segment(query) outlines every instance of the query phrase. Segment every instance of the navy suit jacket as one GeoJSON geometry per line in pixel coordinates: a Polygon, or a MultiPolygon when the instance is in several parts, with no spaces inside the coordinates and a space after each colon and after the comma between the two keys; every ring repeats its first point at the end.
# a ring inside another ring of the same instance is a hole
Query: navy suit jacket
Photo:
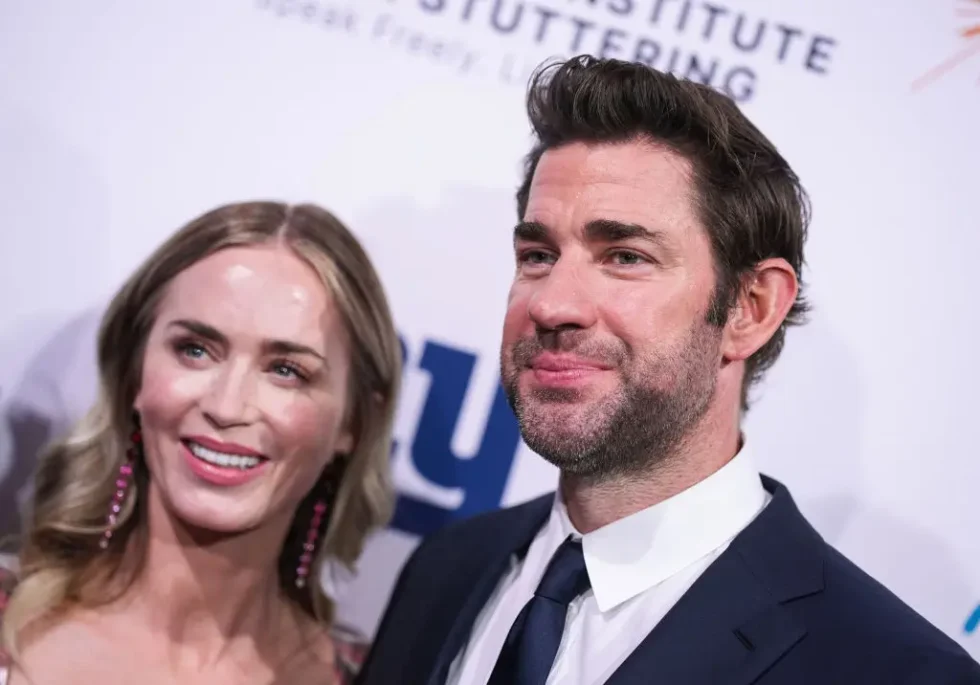
{"type": "MultiPolygon", "coordinates": [[[[980,666],[958,645],[825,542],[800,513],[786,487],[764,476],[763,483],[774,498],[756,519],[736,537],[607,681],[609,685],[655,684],[662,685],[765,685],[980,684],[980,666]]],[[[378,630],[374,644],[357,682],[361,685],[443,685],[451,663],[467,641],[475,619],[515,554],[522,555],[551,512],[551,494],[510,509],[496,511],[448,526],[420,544],[402,570],[378,630]]]]}

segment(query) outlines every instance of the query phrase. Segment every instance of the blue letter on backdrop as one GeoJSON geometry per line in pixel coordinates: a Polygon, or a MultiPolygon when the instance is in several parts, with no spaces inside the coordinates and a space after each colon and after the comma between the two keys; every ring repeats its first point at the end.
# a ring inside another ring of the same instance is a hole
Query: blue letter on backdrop
{"type": "Polygon", "coordinates": [[[980,626],[980,603],[969,616],[964,626],[964,630],[967,634],[971,634],[977,630],[978,626],[980,626]]]}
{"type": "Polygon", "coordinates": [[[447,488],[460,488],[463,492],[463,501],[456,510],[448,510],[407,495],[399,495],[392,527],[416,535],[427,535],[450,521],[499,507],[520,439],[519,427],[502,388],[498,386],[478,451],[471,458],[463,459],[454,453],[451,444],[459,419],[463,402],[477,358],[473,354],[432,342],[426,342],[419,366],[430,373],[432,381],[418,424],[411,450],[412,461],[419,474],[433,484],[447,488]]]}

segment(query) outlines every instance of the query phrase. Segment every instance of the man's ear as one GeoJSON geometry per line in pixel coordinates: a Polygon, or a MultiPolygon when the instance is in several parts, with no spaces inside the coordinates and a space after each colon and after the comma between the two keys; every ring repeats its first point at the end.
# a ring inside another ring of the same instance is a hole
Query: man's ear
{"type": "Polygon", "coordinates": [[[723,337],[722,354],[726,361],[742,361],[748,358],[768,342],[785,319],[797,296],[799,285],[794,269],[785,259],[771,258],[760,263],[743,278],[733,310],[729,314],[723,337]]]}

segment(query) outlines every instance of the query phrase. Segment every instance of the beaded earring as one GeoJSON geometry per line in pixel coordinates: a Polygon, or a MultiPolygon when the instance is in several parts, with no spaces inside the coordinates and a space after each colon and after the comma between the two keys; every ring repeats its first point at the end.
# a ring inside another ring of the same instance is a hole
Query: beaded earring
{"type": "Polygon", "coordinates": [[[325,517],[337,490],[337,485],[343,474],[346,467],[347,455],[338,455],[325,480],[325,485],[322,494],[316,501],[308,530],[297,565],[295,584],[297,588],[303,589],[307,584],[316,550],[320,542],[321,528],[325,517]]]}
{"type": "Polygon", "coordinates": [[[296,578],[295,583],[297,588],[302,588],[306,585],[315,550],[318,543],[323,516],[327,509],[326,499],[320,499],[315,504],[306,540],[303,545],[303,551],[300,557],[296,571],[296,578]]]}
{"type": "Polygon", "coordinates": [[[112,499],[109,513],[106,520],[106,527],[99,545],[102,550],[107,550],[115,529],[119,514],[130,488],[135,462],[141,453],[142,445],[142,437],[137,418],[136,428],[130,436],[130,446],[127,450],[126,459],[120,466],[115,485],[116,489],[112,499]]]}

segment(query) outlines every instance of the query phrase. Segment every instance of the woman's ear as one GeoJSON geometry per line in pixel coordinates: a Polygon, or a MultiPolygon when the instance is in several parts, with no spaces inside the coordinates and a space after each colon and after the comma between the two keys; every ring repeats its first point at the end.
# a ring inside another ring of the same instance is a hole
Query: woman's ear
{"type": "MultiPolygon", "coordinates": [[[[354,411],[350,413],[345,420],[343,425],[335,447],[335,453],[349,455],[353,453],[357,446],[357,441],[358,437],[355,433],[355,428],[354,411]]],[[[384,404],[384,398],[382,394],[377,392],[371,392],[371,405],[368,410],[370,412],[375,412],[380,410],[384,404]]]]}
{"type": "Polygon", "coordinates": [[[353,452],[356,440],[352,432],[349,427],[345,427],[338,438],[334,447],[335,459],[345,457],[353,452]]]}

